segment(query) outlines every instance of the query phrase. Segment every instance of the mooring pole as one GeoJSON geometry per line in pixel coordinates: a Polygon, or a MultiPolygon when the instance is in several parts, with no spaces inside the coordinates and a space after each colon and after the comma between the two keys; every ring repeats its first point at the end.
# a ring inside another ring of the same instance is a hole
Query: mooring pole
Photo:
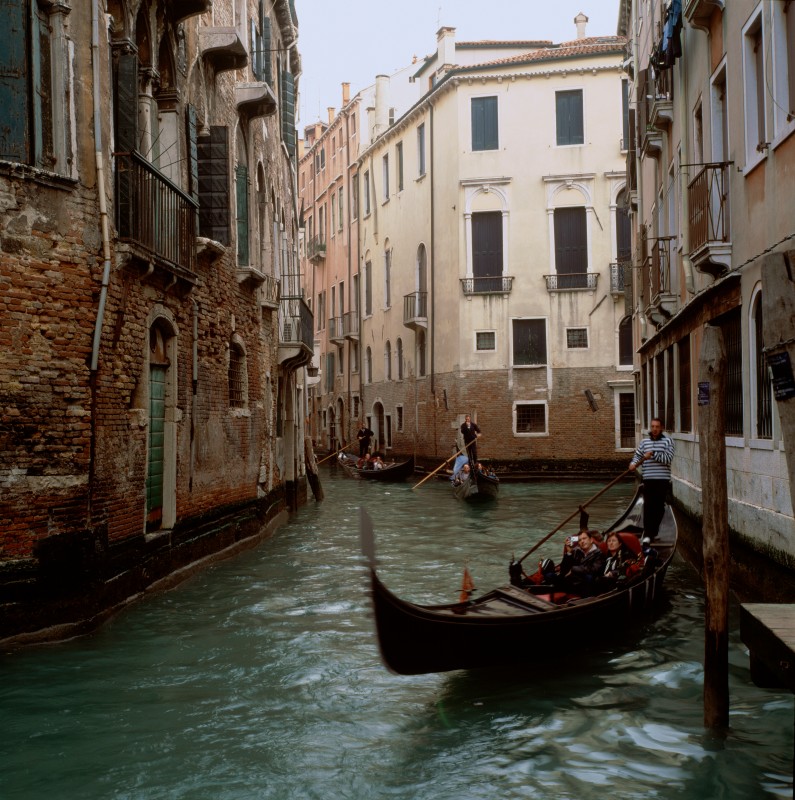
{"type": "Polygon", "coordinates": [[[706,592],[704,680],[704,722],[706,727],[714,729],[727,729],[729,721],[728,657],[728,602],[729,580],[728,505],[725,443],[724,378],[726,367],[726,355],[721,328],[709,325],[704,326],[699,368],[698,393],[698,420],[700,467],[702,491],[702,514],[704,575],[706,592]]]}

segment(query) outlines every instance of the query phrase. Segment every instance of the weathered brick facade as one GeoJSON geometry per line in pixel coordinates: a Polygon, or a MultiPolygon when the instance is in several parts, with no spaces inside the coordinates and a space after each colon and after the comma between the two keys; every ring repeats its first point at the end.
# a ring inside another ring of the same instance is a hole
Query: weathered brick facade
{"type": "MultiPolygon", "coordinates": [[[[301,67],[294,43],[297,23],[290,2],[240,4],[202,1],[118,3],[93,7],[100,34],[92,56],[92,5],[62,7],[50,26],[53,50],[70,54],[73,75],[55,67],[45,77],[51,88],[50,105],[34,114],[41,142],[26,146],[22,130],[4,131],[0,151],[13,154],[0,168],[0,638],[35,636],[52,625],[59,634],[83,627],[131,597],[221,551],[229,552],[270,532],[283,511],[304,498],[302,413],[297,409],[295,372],[312,354],[296,320],[305,313],[290,286],[297,282],[294,182],[294,77],[301,67]],[[213,168],[201,142],[212,143],[213,168]],[[61,95],[69,114],[59,113],[61,95]]],[[[25,85],[1,88],[28,101],[25,85]]]]}

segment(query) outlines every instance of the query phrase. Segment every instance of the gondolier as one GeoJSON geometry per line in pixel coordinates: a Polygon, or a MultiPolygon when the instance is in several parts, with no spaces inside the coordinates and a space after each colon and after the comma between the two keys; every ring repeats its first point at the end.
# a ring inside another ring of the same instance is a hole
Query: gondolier
{"type": "Polygon", "coordinates": [[[466,414],[465,420],[460,429],[469,459],[473,466],[477,464],[478,459],[477,452],[477,440],[481,435],[481,431],[477,424],[473,423],[469,414],[466,414]]]}
{"type": "Polygon", "coordinates": [[[359,442],[359,456],[364,457],[369,451],[371,439],[374,435],[373,431],[366,427],[363,421],[360,421],[360,425],[356,435],[359,442]]]}
{"type": "Polygon", "coordinates": [[[629,469],[633,471],[641,466],[644,496],[644,533],[653,540],[658,534],[660,523],[663,517],[666,497],[671,485],[671,465],[675,449],[673,440],[664,433],[662,422],[659,418],[652,418],[649,435],[640,442],[629,464],[629,469]]]}

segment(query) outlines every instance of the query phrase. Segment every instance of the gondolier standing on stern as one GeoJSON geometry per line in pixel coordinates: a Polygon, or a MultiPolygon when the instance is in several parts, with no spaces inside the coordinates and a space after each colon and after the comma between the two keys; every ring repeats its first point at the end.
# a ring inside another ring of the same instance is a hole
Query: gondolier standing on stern
{"type": "Polygon", "coordinates": [[[642,469],[642,475],[644,502],[644,534],[653,540],[657,536],[664,513],[666,497],[671,485],[671,465],[674,454],[674,441],[664,433],[660,418],[652,418],[649,435],[640,442],[629,464],[629,470],[635,471],[639,465],[642,469]]]}
{"type": "Polygon", "coordinates": [[[477,440],[481,435],[480,429],[476,424],[471,421],[471,415],[467,414],[465,420],[460,429],[469,459],[474,468],[478,460],[477,451],[477,440]]]}
{"type": "Polygon", "coordinates": [[[364,421],[360,421],[359,428],[356,435],[359,443],[359,455],[362,459],[369,451],[371,439],[374,435],[373,431],[366,427],[364,421]]]}

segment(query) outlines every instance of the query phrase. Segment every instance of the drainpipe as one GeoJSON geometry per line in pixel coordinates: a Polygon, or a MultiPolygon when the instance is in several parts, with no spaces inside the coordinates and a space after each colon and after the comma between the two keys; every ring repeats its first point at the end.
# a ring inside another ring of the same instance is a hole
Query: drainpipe
{"type": "Polygon", "coordinates": [[[198,303],[194,300],[192,306],[192,404],[190,430],[190,465],[189,490],[192,491],[196,450],[195,436],[197,412],[198,404],[197,400],[198,378],[198,331],[199,309],[198,303]]]}
{"type": "MultiPolygon", "coordinates": [[[[682,200],[681,218],[684,222],[682,233],[682,262],[686,289],[689,294],[695,294],[695,288],[692,263],[689,256],[689,195],[688,191],[689,177],[689,167],[682,166],[680,162],[680,189],[682,200]]],[[[680,89],[678,94],[679,116],[681,128],[681,157],[686,165],[690,163],[688,133],[689,127],[687,123],[688,119],[686,50],[683,46],[679,61],[680,89]]],[[[684,28],[681,34],[685,33],[684,28]]]]}
{"type": "Polygon", "coordinates": [[[98,356],[110,277],[111,257],[108,222],[107,201],[105,191],[104,166],[100,110],[99,26],[99,15],[98,0],[92,0],[92,48],[94,135],[96,168],[97,172],[96,181],[98,194],[103,252],[103,275],[94,333],[90,369],[92,373],[96,373],[98,366],[98,356]]]}
{"type": "MultiPolygon", "coordinates": [[[[435,394],[435,277],[435,223],[434,182],[435,175],[434,164],[434,107],[429,101],[429,147],[430,189],[430,216],[431,220],[430,237],[431,266],[430,264],[431,291],[430,354],[430,393],[433,398],[435,394]]],[[[436,422],[437,416],[434,412],[434,428],[433,435],[435,456],[437,439],[436,430],[436,422]]]]}

